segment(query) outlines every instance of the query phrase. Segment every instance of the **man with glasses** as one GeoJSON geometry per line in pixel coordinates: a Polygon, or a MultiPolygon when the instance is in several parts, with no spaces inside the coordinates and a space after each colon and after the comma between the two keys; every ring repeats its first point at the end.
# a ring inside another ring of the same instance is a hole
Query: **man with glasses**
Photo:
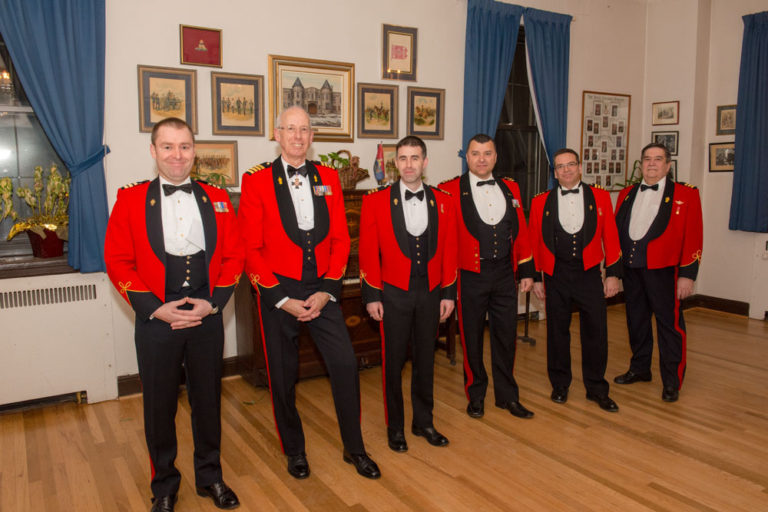
{"type": "Polygon", "coordinates": [[[494,141],[487,134],[478,134],[470,139],[466,153],[469,173],[439,185],[450,193],[457,219],[459,284],[458,291],[458,306],[460,333],[464,355],[464,372],[465,392],[468,400],[467,413],[470,417],[481,418],[484,414],[484,400],[488,385],[488,378],[483,361],[484,328],[487,316],[489,324],[495,406],[507,410],[516,417],[526,419],[532,418],[534,414],[520,403],[518,386],[513,374],[516,345],[518,290],[515,271],[521,276],[519,291],[526,292],[532,288],[534,267],[519,188],[511,179],[494,178],[492,173],[497,157],[494,141]]]}
{"type": "Polygon", "coordinates": [[[281,446],[287,458],[287,470],[294,478],[303,479],[310,475],[302,424],[294,402],[298,368],[298,336],[301,323],[305,323],[324,360],[328,372],[344,448],[342,460],[355,466],[358,473],[367,478],[380,478],[380,470],[366,454],[360,428],[360,404],[357,362],[340,306],[342,283],[350,249],[350,243],[339,176],[334,170],[306,160],[313,135],[308,114],[299,107],[289,107],[279,116],[273,135],[281,147],[282,153],[274,162],[252,168],[244,175],[239,215],[246,252],[246,274],[258,293],[258,302],[273,410],[281,446]]]}
{"type": "Polygon", "coordinates": [[[618,199],[616,217],[624,263],[624,288],[627,321],[632,357],[629,370],[613,380],[619,384],[630,384],[641,381],[652,381],[651,364],[653,348],[651,314],[656,317],[660,370],[663,384],[662,401],[677,402],[686,369],[686,332],[680,301],[692,294],[701,256],[703,239],[702,209],[698,190],[691,185],[675,182],[670,176],[670,153],[666,146],[652,142],[642,150],[642,183],[622,189],[618,199]]]}
{"type": "Polygon", "coordinates": [[[534,285],[534,295],[545,302],[547,329],[547,369],[552,388],[551,399],[556,403],[566,403],[572,378],[570,350],[570,327],[573,305],[578,306],[582,360],[582,373],[587,399],[596,402],[604,411],[617,412],[619,407],[608,395],[609,385],[604,376],[607,363],[607,324],[606,297],[613,297],[618,291],[618,279],[621,275],[621,251],[609,193],[602,189],[581,182],[581,167],[577,153],[571,149],[565,148],[554,153],[554,173],[559,185],[533,198],[529,220],[529,231],[537,272],[534,285]],[[606,279],[602,279],[601,264],[605,259],[606,279]]]}

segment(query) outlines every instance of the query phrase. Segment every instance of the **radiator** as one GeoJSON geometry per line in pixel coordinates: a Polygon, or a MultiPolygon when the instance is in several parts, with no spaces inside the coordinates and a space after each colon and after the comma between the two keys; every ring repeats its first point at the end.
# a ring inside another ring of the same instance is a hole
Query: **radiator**
{"type": "Polygon", "coordinates": [[[86,392],[88,403],[117,398],[112,310],[108,281],[104,273],[70,274],[0,280],[0,405],[75,393],[86,392]]]}

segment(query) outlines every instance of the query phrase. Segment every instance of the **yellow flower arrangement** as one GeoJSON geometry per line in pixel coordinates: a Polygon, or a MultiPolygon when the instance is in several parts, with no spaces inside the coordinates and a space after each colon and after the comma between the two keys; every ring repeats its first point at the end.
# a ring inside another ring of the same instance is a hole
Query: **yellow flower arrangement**
{"type": "MultiPolygon", "coordinates": [[[[46,235],[45,230],[53,231],[62,240],[68,240],[68,207],[71,178],[62,176],[56,165],[52,164],[46,173],[41,165],[34,168],[33,187],[17,187],[16,195],[25,201],[32,211],[32,215],[26,219],[18,222],[11,228],[7,240],[11,239],[16,235],[24,231],[33,231],[45,239],[46,235]]],[[[18,215],[14,210],[11,201],[12,195],[12,184],[10,178],[3,178],[0,182],[0,198],[3,204],[1,220],[7,216],[17,221],[18,215]]]]}

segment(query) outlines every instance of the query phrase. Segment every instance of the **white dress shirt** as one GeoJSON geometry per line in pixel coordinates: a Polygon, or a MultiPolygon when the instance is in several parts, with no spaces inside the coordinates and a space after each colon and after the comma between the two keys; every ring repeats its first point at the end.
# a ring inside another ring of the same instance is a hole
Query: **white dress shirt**
{"type": "MultiPolygon", "coordinates": [[[[289,178],[287,169],[289,164],[281,157],[286,181],[288,185],[297,219],[298,227],[303,230],[310,230],[314,228],[314,210],[312,193],[312,189],[310,184],[309,175],[305,176],[297,174],[289,178]]],[[[304,164],[296,169],[307,166],[305,162],[304,164]]]]}
{"type": "MultiPolygon", "coordinates": [[[[658,190],[647,189],[643,191],[638,190],[637,195],[634,201],[630,216],[629,232],[628,233],[631,239],[636,241],[641,239],[646,235],[658,212],[664,192],[666,181],[662,180],[658,182],[658,190]]],[[[647,185],[644,179],[641,185],[647,185]]]]}
{"type": "Polygon", "coordinates": [[[478,186],[478,182],[487,180],[481,180],[477,176],[470,172],[469,178],[472,197],[476,208],[482,221],[489,225],[496,225],[502,220],[506,212],[507,203],[503,192],[500,187],[498,178],[495,184],[478,186]]]}
{"type": "MultiPolygon", "coordinates": [[[[411,236],[420,236],[426,231],[428,224],[428,213],[426,193],[424,191],[424,198],[421,200],[415,197],[405,200],[405,193],[409,188],[401,182],[400,187],[401,200],[403,205],[404,214],[406,229],[411,236]]],[[[424,190],[423,184],[420,184],[418,189],[411,192],[416,193],[424,190]]]]}
{"type": "Polygon", "coordinates": [[[579,192],[573,193],[562,194],[562,190],[568,190],[563,187],[559,187],[553,192],[557,194],[558,208],[558,213],[560,224],[567,233],[572,234],[576,233],[582,228],[584,220],[584,197],[583,188],[580,183],[574,188],[579,192]]]}
{"type": "MultiPolygon", "coordinates": [[[[193,254],[205,249],[205,239],[200,211],[193,193],[188,193],[181,191],[176,191],[167,197],[162,189],[163,184],[172,184],[161,176],[159,178],[161,191],[160,196],[162,223],[165,251],[170,254],[177,256],[184,256],[193,254]]],[[[182,184],[192,183],[188,177],[182,184]]]]}

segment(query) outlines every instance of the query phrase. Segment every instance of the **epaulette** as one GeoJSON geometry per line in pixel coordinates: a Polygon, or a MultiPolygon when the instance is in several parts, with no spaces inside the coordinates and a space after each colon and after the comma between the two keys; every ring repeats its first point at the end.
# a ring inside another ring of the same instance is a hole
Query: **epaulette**
{"type": "Polygon", "coordinates": [[[459,177],[452,177],[454,178],[450,178],[439,183],[439,185],[441,185],[453,181],[459,177]]]}
{"type": "Polygon", "coordinates": [[[500,179],[504,180],[509,181],[514,183],[516,181],[512,178],[508,177],[503,177],[500,179]]]}
{"type": "Polygon", "coordinates": [[[135,186],[143,184],[148,182],[151,180],[141,180],[143,181],[134,182],[127,184],[121,187],[121,190],[123,190],[131,188],[135,186]]]}
{"type": "Polygon", "coordinates": [[[595,184],[590,184],[591,187],[607,191],[607,189],[602,186],[603,185],[595,184]]]}
{"type": "Polygon", "coordinates": [[[203,178],[195,178],[196,183],[197,182],[202,183],[208,186],[219,189],[223,189],[225,188],[217,184],[212,183],[208,181],[203,178]]]}
{"type": "Polygon", "coordinates": [[[392,184],[388,184],[386,185],[382,185],[376,188],[368,190],[366,194],[368,195],[381,191],[385,190],[390,187],[391,187],[392,184]]]}
{"type": "Polygon", "coordinates": [[[438,191],[446,195],[451,196],[451,193],[443,189],[436,187],[430,186],[431,189],[435,191],[438,191]]]}
{"type": "Polygon", "coordinates": [[[542,195],[546,194],[550,191],[549,190],[545,190],[545,191],[540,192],[533,197],[538,197],[542,195]]]}
{"type": "Polygon", "coordinates": [[[273,162],[265,162],[260,164],[259,164],[248,169],[245,173],[246,174],[253,174],[263,169],[271,166],[273,162]]]}
{"type": "Polygon", "coordinates": [[[313,160],[308,162],[312,163],[316,166],[321,166],[331,170],[339,172],[337,171],[339,170],[327,164],[320,161],[313,160]]]}
{"type": "Polygon", "coordinates": [[[679,184],[693,189],[697,189],[697,187],[695,185],[687,183],[688,182],[676,182],[679,184]]]}

